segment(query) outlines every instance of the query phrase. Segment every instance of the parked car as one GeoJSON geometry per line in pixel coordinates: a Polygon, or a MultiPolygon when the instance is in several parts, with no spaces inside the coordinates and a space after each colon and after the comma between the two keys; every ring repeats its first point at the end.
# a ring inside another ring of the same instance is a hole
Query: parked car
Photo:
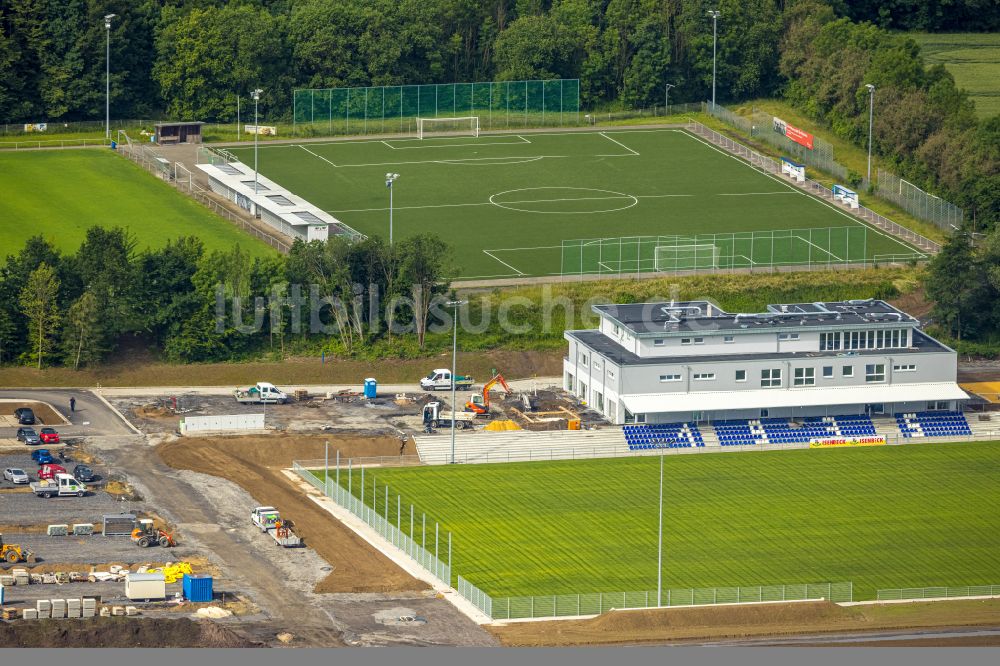
{"type": "Polygon", "coordinates": [[[39,432],[39,436],[42,442],[48,444],[56,444],[60,443],[60,435],[54,428],[48,427],[42,427],[39,432]]]}
{"type": "Polygon", "coordinates": [[[95,475],[92,469],[86,465],[78,464],[73,468],[73,475],[78,481],[87,482],[91,482],[95,480],[95,475]]]}
{"type": "Polygon", "coordinates": [[[26,484],[30,481],[28,476],[21,468],[5,468],[3,474],[3,478],[15,484],[26,484]]]}
{"type": "Polygon", "coordinates": [[[31,458],[36,461],[40,465],[51,464],[56,463],[56,458],[52,455],[48,449],[37,449],[31,452],[31,458]]]}
{"type": "Polygon", "coordinates": [[[33,411],[31,408],[23,407],[15,409],[14,415],[20,425],[33,425],[37,422],[33,411]]]}
{"type": "Polygon", "coordinates": [[[27,428],[23,427],[18,429],[17,434],[17,440],[22,441],[27,445],[36,445],[42,443],[38,435],[33,428],[27,428]]]}
{"type": "Polygon", "coordinates": [[[41,465],[38,472],[38,476],[39,480],[46,479],[54,479],[59,474],[67,474],[67,470],[60,465],[51,463],[41,465]]]}

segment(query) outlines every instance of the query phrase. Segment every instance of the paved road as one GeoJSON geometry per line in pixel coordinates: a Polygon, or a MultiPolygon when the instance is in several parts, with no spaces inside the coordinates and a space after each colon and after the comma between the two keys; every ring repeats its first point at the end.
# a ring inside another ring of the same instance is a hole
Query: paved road
{"type": "MultiPolygon", "coordinates": [[[[62,437],[72,437],[102,435],[128,435],[133,433],[117,414],[89,390],[55,389],[0,389],[0,398],[9,399],[35,400],[48,403],[65,416],[71,425],[57,427],[62,437]],[[76,411],[71,414],[69,403],[71,396],[76,398],[76,411]]],[[[0,428],[0,438],[15,438],[16,428],[0,428]]]]}
{"type": "MultiPolygon", "coordinates": [[[[100,388],[101,395],[108,397],[154,396],[159,397],[174,395],[232,395],[234,386],[223,386],[177,387],[142,387],[100,388]]],[[[542,388],[562,385],[562,377],[540,377],[531,379],[508,380],[508,384],[514,391],[526,391],[535,388],[542,388]]],[[[335,393],[342,390],[362,391],[364,386],[359,384],[321,385],[295,384],[279,387],[288,391],[298,388],[303,388],[314,394],[335,393]]],[[[421,393],[426,392],[417,384],[378,384],[378,392],[380,396],[389,396],[399,393],[421,393]]],[[[451,391],[438,391],[439,395],[448,395],[451,391]]],[[[459,393],[468,391],[464,389],[459,393]]]]}

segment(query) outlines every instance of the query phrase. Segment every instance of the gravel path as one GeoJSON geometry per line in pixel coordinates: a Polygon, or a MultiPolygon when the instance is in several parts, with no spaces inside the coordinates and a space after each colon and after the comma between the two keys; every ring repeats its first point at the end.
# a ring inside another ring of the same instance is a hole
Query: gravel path
{"type": "Polygon", "coordinates": [[[198,554],[198,549],[189,544],[179,543],[175,548],[163,549],[156,547],[142,549],[134,544],[126,537],[105,537],[101,535],[83,536],[51,537],[41,534],[21,534],[9,532],[4,534],[5,542],[19,544],[35,553],[37,560],[36,564],[57,563],[100,563],[117,562],[134,563],[150,561],[179,561],[187,557],[198,554]]]}

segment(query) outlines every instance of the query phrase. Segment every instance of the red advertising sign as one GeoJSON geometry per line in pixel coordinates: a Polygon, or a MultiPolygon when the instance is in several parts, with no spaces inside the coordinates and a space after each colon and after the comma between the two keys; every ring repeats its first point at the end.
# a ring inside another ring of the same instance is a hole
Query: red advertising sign
{"type": "Polygon", "coordinates": [[[773,126],[775,131],[784,135],[791,140],[811,150],[814,148],[814,137],[810,133],[788,124],[779,118],[773,117],[773,126]]]}
{"type": "Polygon", "coordinates": [[[786,136],[790,139],[809,149],[813,149],[813,135],[791,125],[786,125],[786,136]]]}

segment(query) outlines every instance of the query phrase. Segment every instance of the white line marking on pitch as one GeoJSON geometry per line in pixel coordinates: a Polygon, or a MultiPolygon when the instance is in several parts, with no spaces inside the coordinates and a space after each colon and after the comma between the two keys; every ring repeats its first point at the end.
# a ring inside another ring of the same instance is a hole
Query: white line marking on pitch
{"type": "Polygon", "coordinates": [[[632,149],[618,141],[612,138],[603,132],[600,132],[600,135],[618,145],[628,151],[633,155],[637,156],[640,154],[632,149]]]}
{"type": "Polygon", "coordinates": [[[835,260],[843,262],[845,260],[839,257],[831,252],[800,236],[796,235],[792,236],[826,253],[835,259],[835,260]]]}
{"type": "Polygon", "coordinates": [[[500,145],[520,145],[523,143],[531,143],[518,136],[522,141],[485,142],[464,143],[458,144],[458,143],[435,145],[426,145],[404,146],[397,147],[390,144],[386,141],[381,142],[395,150],[418,149],[444,148],[463,147],[474,147],[500,145]]]}
{"type": "Polygon", "coordinates": [[[797,194],[793,191],[774,191],[772,192],[758,192],[736,193],[717,193],[716,196],[744,196],[767,195],[778,195],[797,194]]]}
{"type": "Polygon", "coordinates": [[[298,146],[308,153],[326,162],[332,166],[336,168],[339,166],[328,159],[319,155],[305,147],[301,144],[298,144],[298,146]]]}
{"type": "Polygon", "coordinates": [[[526,274],[522,272],[515,267],[493,255],[489,250],[483,250],[483,252],[495,260],[513,270],[522,276],[526,274]]]}

